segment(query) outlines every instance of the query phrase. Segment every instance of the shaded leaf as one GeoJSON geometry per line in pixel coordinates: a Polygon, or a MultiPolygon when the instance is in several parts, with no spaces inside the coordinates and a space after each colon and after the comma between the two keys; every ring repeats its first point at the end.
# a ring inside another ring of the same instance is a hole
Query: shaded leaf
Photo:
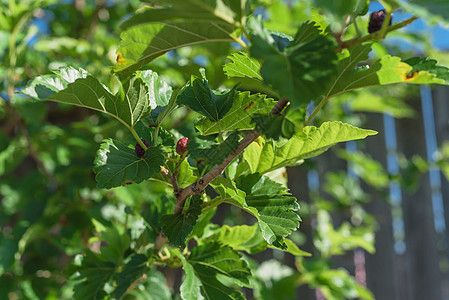
{"type": "Polygon", "coordinates": [[[189,207],[185,213],[166,215],[162,216],[160,221],[162,230],[164,234],[174,246],[184,247],[186,239],[192,232],[198,218],[201,213],[201,209],[202,199],[200,195],[193,195],[191,199],[189,207]]]}
{"type": "Polygon", "coordinates": [[[270,32],[264,28],[260,20],[252,19],[250,23],[253,33],[251,39],[252,43],[250,51],[251,56],[262,60],[261,74],[267,84],[271,84],[275,89],[279,91],[280,95],[289,99],[293,105],[298,105],[305,104],[323,94],[335,76],[337,57],[335,52],[336,46],[334,42],[330,39],[321,35],[319,29],[314,27],[316,23],[306,23],[301,26],[297,34],[297,38],[287,44],[288,39],[284,37],[270,32]],[[307,30],[307,34],[302,33],[307,30]]]}
{"type": "Polygon", "coordinates": [[[198,169],[201,172],[211,167],[222,163],[225,158],[234,152],[239,143],[239,137],[238,133],[234,132],[227,137],[225,141],[221,143],[217,143],[212,139],[208,139],[197,137],[191,140],[188,144],[188,149],[191,159],[196,160],[198,169]]]}
{"type": "MultiPolygon", "coordinates": [[[[256,113],[267,115],[271,110],[275,104],[274,100],[263,95],[259,94],[252,95],[248,92],[235,92],[232,106],[230,109],[219,122],[221,132],[240,130],[250,130],[254,127],[251,123],[251,117],[256,113]]],[[[217,122],[213,122],[205,117],[196,123],[196,128],[200,131],[202,135],[207,135],[219,133],[217,122]]]]}
{"type": "Polygon", "coordinates": [[[217,275],[224,276],[233,279],[233,281],[245,286],[249,286],[248,280],[251,275],[250,271],[247,266],[245,261],[241,259],[241,255],[228,247],[215,242],[199,246],[193,249],[187,260],[192,266],[195,272],[196,277],[201,281],[202,286],[201,291],[204,298],[209,300],[218,299],[244,299],[242,293],[226,286],[217,279],[217,275]]]}
{"type": "Polygon", "coordinates": [[[211,90],[206,79],[201,79],[193,75],[190,82],[181,94],[177,97],[177,104],[186,106],[195,111],[200,113],[212,121],[216,122],[223,118],[233,105],[234,95],[236,87],[227,92],[216,93],[211,90]]]}
{"type": "Polygon", "coordinates": [[[299,131],[303,128],[303,125],[306,118],[306,110],[303,108],[288,106],[284,111],[279,114],[255,114],[252,119],[252,122],[256,124],[256,130],[263,133],[266,138],[271,138],[277,140],[282,137],[283,138],[289,139],[299,131]]]}
{"type": "Polygon", "coordinates": [[[122,299],[121,298],[132,284],[140,277],[149,270],[147,263],[148,259],[145,255],[141,254],[136,254],[131,257],[130,261],[126,263],[122,270],[117,276],[117,286],[114,292],[114,296],[118,299],[122,299]]]}
{"type": "Polygon", "coordinates": [[[164,157],[160,149],[156,147],[149,147],[145,153],[144,157],[140,158],[135,154],[133,149],[120,142],[109,139],[105,139],[101,145],[94,162],[94,171],[96,174],[97,186],[100,188],[110,188],[119,186],[130,183],[139,183],[150,178],[155,174],[160,172],[160,167],[164,162],[164,157]]]}

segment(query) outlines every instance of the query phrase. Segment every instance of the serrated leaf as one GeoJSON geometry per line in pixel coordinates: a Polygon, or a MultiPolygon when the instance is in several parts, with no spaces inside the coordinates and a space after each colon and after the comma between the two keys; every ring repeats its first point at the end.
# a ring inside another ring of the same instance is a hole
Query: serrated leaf
{"type": "Polygon", "coordinates": [[[411,66],[412,66],[412,70],[406,75],[412,76],[414,72],[426,71],[432,74],[435,74],[437,78],[445,80],[447,82],[449,82],[449,68],[442,66],[437,65],[438,62],[436,60],[425,57],[414,57],[403,61],[411,66]]]}
{"type": "MultiPolygon", "coordinates": [[[[250,130],[254,127],[251,123],[251,117],[255,114],[268,114],[275,104],[274,100],[263,95],[259,94],[252,95],[248,92],[235,92],[232,106],[229,111],[219,122],[221,132],[240,130],[250,130]]],[[[206,118],[203,118],[195,125],[202,135],[207,135],[219,133],[217,121],[216,123],[206,118]]]]}
{"type": "Polygon", "coordinates": [[[250,23],[253,33],[251,37],[252,44],[250,50],[251,56],[262,60],[261,74],[267,84],[272,85],[275,89],[279,91],[280,95],[289,99],[293,105],[299,105],[307,103],[323,94],[335,76],[337,57],[335,52],[336,46],[334,42],[329,38],[320,35],[319,29],[314,27],[315,23],[306,23],[300,27],[296,39],[292,41],[286,46],[285,41],[289,41],[284,36],[280,36],[265,29],[260,20],[251,19],[250,23]],[[307,30],[307,34],[302,33],[307,30]]]}
{"type": "Polygon", "coordinates": [[[195,275],[195,271],[192,265],[189,263],[187,261],[183,255],[179,255],[180,258],[183,264],[182,268],[184,269],[185,276],[180,287],[180,292],[181,298],[185,300],[196,299],[200,300],[204,299],[201,293],[201,288],[202,284],[199,278],[195,275]]]}
{"type": "Polygon", "coordinates": [[[301,108],[289,106],[285,110],[278,114],[271,114],[267,115],[259,114],[255,114],[252,119],[252,122],[256,124],[256,130],[263,133],[266,138],[271,138],[278,141],[282,136],[282,138],[289,139],[295,134],[303,128],[303,125],[306,118],[306,112],[305,108],[301,108]]]}
{"type": "Polygon", "coordinates": [[[191,158],[197,162],[197,167],[202,173],[202,171],[211,167],[222,163],[224,159],[234,152],[239,143],[239,136],[237,132],[233,132],[227,137],[225,141],[221,143],[217,143],[213,140],[204,138],[197,137],[191,140],[188,144],[188,150],[191,158]]]}
{"type": "Polygon", "coordinates": [[[449,84],[447,80],[449,76],[449,69],[435,65],[437,61],[423,59],[413,59],[409,61],[413,66],[405,62],[402,62],[400,58],[388,55],[384,56],[371,65],[361,68],[356,68],[357,64],[368,59],[368,55],[371,50],[371,45],[359,45],[349,49],[349,55],[338,63],[338,74],[337,78],[325,96],[329,98],[348,91],[371,86],[399,83],[429,84],[433,83],[440,84],[449,84]],[[414,67],[416,72],[412,72],[414,67]]]}
{"type": "Polygon", "coordinates": [[[143,158],[137,157],[133,149],[122,143],[111,139],[105,139],[101,145],[94,162],[94,171],[96,175],[97,184],[98,188],[111,188],[130,183],[139,183],[150,178],[155,174],[160,172],[160,168],[164,163],[164,157],[161,150],[156,147],[149,147],[143,158]]]}
{"type": "Polygon", "coordinates": [[[100,250],[101,255],[100,258],[107,261],[112,262],[117,265],[120,264],[123,259],[124,252],[129,248],[130,239],[128,235],[124,234],[120,234],[115,227],[110,227],[101,233],[99,240],[103,241],[107,243],[107,247],[101,247],[100,250]]]}
{"type": "Polygon", "coordinates": [[[241,255],[237,252],[233,251],[230,247],[214,242],[196,247],[192,251],[187,260],[193,267],[196,277],[200,280],[202,285],[201,290],[203,297],[208,300],[219,299],[226,299],[239,300],[244,298],[241,292],[228,287],[223,284],[217,279],[217,275],[225,276],[232,279],[235,282],[239,282],[243,285],[248,285],[251,274],[249,269],[245,261],[241,259],[241,255]]]}
{"type": "Polygon", "coordinates": [[[115,272],[115,265],[110,262],[104,261],[98,258],[98,255],[88,250],[81,265],[77,268],[77,274],[71,279],[75,282],[74,291],[74,299],[78,300],[91,299],[102,299],[106,294],[103,288],[105,283],[111,279],[115,272]]]}
{"type": "Polygon", "coordinates": [[[346,17],[350,15],[355,15],[353,16],[361,15],[365,15],[368,9],[369,0],[314,0],[312,5],[316,8],[319,8],[328,19],[331,24],[335,27],[333,32],[338,32],[341,28],[342,24],[346,17]]]}
{"type": "Polygon", "coordinates": [[[131,257],[130,261],[125,264],[121,272],[117,276],[117,286],[114,292],[115,299],[121,299],[131,285],[140,277],[150,269],[147,265],[148,258],[142,254],[136,254],[131,257]]]}
{"type": "Polygon", "coordinates": [[[236,87],[227,92],[216,93],[211,90],[206,79],[201,79],[193,75],[190,82],[181,94],[177,97],[177,104],[186,106],[195,111],[202,114],[210,120],[216,122],[223,118],[232,106],[236,87]]]}
{"type": "Polygon", "coordinates": [[[152,7],[147,7],[138,11],[121,26],[126,30],[121,35],[122,40],[117,51],[118,57],[114,70],[125,76],[145,65],[157,57],[169,51],[180,47],[193,45],[208,42],[230,42],[234,41],[232,33],[245,22],[245,17],[248,12],[247,8],[249,4],[246,0],[236,1],[201,0],[173,0],[169,1],[155,1],[165,7],[156,9],[152,7]]]}
{"type": "MultiPolygon", "coordinates": [[[[158,124],[157,123],[158,116],[168,108],[170,110],[174,109],[173,105],[168,106],[172,97],[173,92],[172,87],[157,74],[157,73],[150,70],[144,70],[146,71],[137,72],[136,76],[142,80],[147,86],[149,91],[148,95],[149,99],[149,104],[151,108],[151,112],[150,117],[154,124],[158,124]]],[[[175,102],[175,98],[171,102],[175,102]]]]}
{"type": "Polygon", "coordinates": [[[285,249],[287,246],[284,241],[284,237],[288,236],[291,232],[299,227],[300,218],[296,211],[300,209],[295,197],[288,196],[285,189],[282,185],[271,180],[267,177],[262,177],[256,173],[244,176],[240,176],[237,180],[237,188],[243,190],[246,194],[245,200],[248,206],[252,207],[257,209],[259,225],[265,240],[271,245],[285,249]]]}
{"type": "MultiPolygon", "coordinates": [[[[268,247],[279,250],[279,248],[269,245],[264,239],[258,223],[251,226],[245,225],[231,227],[226,225],[216,228],[214,232],[210,232],[206,234],[200,242],[200,244],[209,242],[216,241],[224,245],[228,245],[235,250],[241,251],[245,251],[250,254],[254,254],[263,251],[268,247]]],[[[301,250],[289,239],[284,239],[288,249],[281,249],[296,256],[310,256],[310,254],[301,250]]]]}
{"type": "Polygon", "coordinates": [[[303,129],[303,134],[307,137],[295,135],[285,143],[279,145],[272,141],[266,141],[260,138],[250,145],[245,150],[243,156],[250,166],[251,172],[263,174],[285,166],[293,165],[300,160],[310,158],[319,155],[335,144],[346,141],[366,138],[368,136],[378,134],[374,131],[361,129],[338,121],[333,122],[325,122],[318,128],[314,126],[308,126],[303,129]]]}
{"type": "Polygon", "coordinates": [[[59,102],[84,107],[105,113],[117,119],[128,127],[132,127],[142,118],[146,117],[150,110],[148,95],[148,89],[141,79],[134,77],[131,78],[124,90],[123,96],[113,95],[95,78],[90,75],[83,69],[61,68],[56,75],[52,75],[38,76],[21,92],[38,100],[43,100],[59,102]]]}
{"type": "Polygon", "coordinates": [[[161,225],[162,231],[172,245],[181,247],[185,247],[185,242],[187,238],[191,233],[202,210],[201,205],[203,201],[200,195],[194,195],[191,199],[189,207],[185,213],[167,215],[161,216],[161,225]]]}
{"type": "Polygon", "coordinates": [[[114,227],[110,227],[105,231],[101,232],[100,240],[107,243],[107,247],[101,247],[99,254],[87,250],[86,254],[82,261],[81,265],[74,267],[75,274],[72,279],[75,283],[74,292],[75,299],[102,299],[106,294],[104,290],[104,285],[112,279],[116,273],[117,268],[123,260],[124,253],[129,247],[129,236],[120,234],[114,227]]]}
{"type": "Polygon", "coordinates": [[[262,81],[263,79],[260,73],[260,69],[261,65],[257,60],[253,58],[248,56],[247,52],[239,52],[237,53],[233,53],[227,57],[232,62],[227,63],[223,66],[223,70],[226,75],[230,78],[235,77],[244,77],[258,80],[262,81]]]}
{"type": "Polygon", "coordinates": [[[237,186],[230,180],[226,178],[217,177],[210,185],[219,192],[221,198],[217,198],[212,201],[229,203],[241,208],[256,217],[263,237],[269,244],[284,249],[288,246],[282,240],[295,229],[298,228],[300,219],[296,211],[299,207],[294,197],[290,197],[282,185],[268,179],[268,177],[262,177],[256,174],[240,176],[237,180],[237,186]]]}

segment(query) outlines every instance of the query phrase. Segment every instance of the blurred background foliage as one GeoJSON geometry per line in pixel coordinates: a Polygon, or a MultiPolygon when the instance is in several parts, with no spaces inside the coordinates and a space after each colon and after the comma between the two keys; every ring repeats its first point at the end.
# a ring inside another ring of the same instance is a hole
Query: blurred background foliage
{"type": "MultiPolygon", "coordinates": [[[[62,1],[0,0],[0,197],[0,299],[71,299],[75,280],[69,280],[76,273],[77,255],[89,248],[93,251],[105,242],[113,248],[118,237],[130,236],[123,242],[129,247],[145,246],[139,218],[132,212],[160,212],[168,209],[157,200],[170,193],[164,184],[148,181],[137,185],[109,190],[97,190],[92,168],[94,156],[102,139],[108,137],[120,139],[126,129],[107,117],[81,108],[53,103],[33,103],[17,93],[33,77],[64,66],[83,67],[114,91],[118,81],[110,71],[115,62],[121,22],[143,4],[137,0],[66,0],[62,1]]],[[[342,268],[332,268],[333,258],[355,249],[363,249],[370,253],[374,252],[375,219],[364,210],[371,197],[363,191],[361,184],[371,185],[387,200],[387,188],[391,180],[399,180],[404,187],[412,188],[420,174],[430,167],[424,158],[403,161],[406,177],[393,177],[377,162],[362,152],[364,147],[362,143],[356,153],[340,148],[335,150],[340,158],[350,163],[357,177],[341,170],[329,171],[319,179],[325,192],[321,193],[311,185],[310,195],[299,195],[302,219],[311,219],[313,241],[301,229],[290,238],[313,254],[312,258],[295,258],[275,250],[268,250],[247,259],[255,275],[253,281],[254,295],[247,291],[247,298],[266,299],[296,299],[295,288],[306,285],[329,299],[363,298],[372,299],[373,295],[364,288],[362,283],[342,268]],[[338,211],[345,215],[344,222],[334,222],[331,217],[338,211]],[[301,198],[311,198],[306,204],[301,198]]],[[[418,88],[402,85],[347,93],[330,101],[316,119],[315,125],[327,120],[341,120],[357,126],[364,126],[365,112],[388,113],[397,118],[412,118],[416,113],[404,100],[418,93],[418,88]]],[[[227,54],[240,49],[234,44],[209,44],[179,49],[157,59],[148,66],[174,86],[180,86],[190,79],[191,74],[199,75],[199,67],[205,68],[211,88],[232,87],[233,81],[227,79],[222,70],[227,54]]],[[[293,34],[301,23],[318,14],[310,9],[312,1],[281,1],[259,0],[252,3],[257,12],[265,17],[267,29],[293,34]]],[[[181,280],[179,269],[154,269],[148,270],[147,276],[136,283],[125,299],[174,299],[181,280]]],[[[402,30],[391,35],[401,43],[381,42],[374,44],[373,59],[388,53],[405,57],[417,54],[429,53],[440,58],[441,65],[449,62],[449,58],[436,50],[425,35],[402,30]],[[419,49],[408,47],[407,44],[419,44],[419,49]]],[[[179,109],[166,124],[186,136],[192,131],[196,114],[179,109]]],[[[227,206],[220,207],[212,222],[233,225],[252,222],[246,216],[227,206]]],[[[449,146],[444,144],[438,164],[448,173],[449,146]]],[[[304,170],[318,170],[317,160],[311,160],[300,167],[304,170]]],[[[364,15],[357,26],[367,28],[368,15],[364,15]]],[[[276,175],[282,181],[286,181],[288,170],[276,175]]],[[[355,34],[357,28],[350,26],[346,34],[350,36],[355,34]]],[[[290,181],[289,185],[294,191],[301,182],[290,181]]],[[[252,89],[243,83],[242,89],[252,89]]]]}

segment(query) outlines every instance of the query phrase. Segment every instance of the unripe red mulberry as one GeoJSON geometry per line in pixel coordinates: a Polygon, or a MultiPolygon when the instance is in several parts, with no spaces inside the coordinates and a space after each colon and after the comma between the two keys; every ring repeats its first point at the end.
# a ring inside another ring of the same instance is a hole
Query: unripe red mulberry
{"type": "MultiPolygon", "coordinates": [[[[385,9],[384,9],[374,12],[370,15],[370,19],[369,23],[368,30],[369,33],[373,33],[380,30],[384,21],[385,17],[386,17],[386,13],[385,9]]],[[[389,25],[391,25],[393,16],[393,14],[391,14],[389,25]]]]}
{"type": "Polygon", "coordinates": [[[184,138],[179,139],[177,143],[176,150],[177,153],[182,156],[186,151],[187,149],[187,145],[190,140],[186,137],[182,137],[184,138]]]}
{"type": "MultiPolygon", "coordinates": [[[[139,143],[136,143],[135,148],[135,153],[137,157],[142,158],[144,157],[145,153],[145,151],[139,143]]],[[[146,145],[144,146],[149,147],[149,142],[146,140],[142,139],[142,142],[146,145]]]]}

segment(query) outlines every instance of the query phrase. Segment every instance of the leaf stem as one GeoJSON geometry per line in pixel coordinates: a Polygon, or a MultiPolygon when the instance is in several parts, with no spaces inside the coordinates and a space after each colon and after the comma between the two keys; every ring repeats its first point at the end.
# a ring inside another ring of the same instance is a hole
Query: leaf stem
{"type": "Polygon", "coordinates": [[[127,126],[127,127],[131,132],[134,137],[141,147],[146,151],[148,149],[141,139],[138,135],[136,131],[135,131],[133,127],[127,126]]]}
{"type": "Polygon", "coordinates": [[[244,27],[243,25],[241,28],[241,29],[244,36],[245,36],[248,41],[250,41],[250,36],[249,34],[244,27]]]}
{"type": "Polygon", "coordinates": [[[230,33],[230,37],[237,43],[246,51],[249,52],[249,46],[240,38],[238,38],[234,36],[231,34],[230,33]]]}
{"type": "Polygon", "coordinates": [[[307,120],[305,124],[305,126],[311,125],[310,124],[314,118],[323,107],[329,98],[328,96],[325,96],[320,102],[316,108],[314,110],[307,120]]]}
{"type": "Polygon", "coordinates": [[[155,128],[155,130],[153,140],[153,146],[156,147],[157,147],[157,142],[160,126],[162,124],[158,124],[155,128]]]}
{"type": "Polygon", "coordinates": [[[343,41],[342,41],[340,45],[339,52],[344,49],[367,41],[374,40],[378,40],[379,36],[381,37],[390,32],[401,28],[406,26],[410,24],[417,19],[419,18],[415,16],[414,16],[407,19],[405,20],[392,25],[393,26],[388,26],[386,30],[383,35],[380,35],[379,34],[379,32],[375,32],[361,37],[357,37],[349,40],[343,41]]]}

